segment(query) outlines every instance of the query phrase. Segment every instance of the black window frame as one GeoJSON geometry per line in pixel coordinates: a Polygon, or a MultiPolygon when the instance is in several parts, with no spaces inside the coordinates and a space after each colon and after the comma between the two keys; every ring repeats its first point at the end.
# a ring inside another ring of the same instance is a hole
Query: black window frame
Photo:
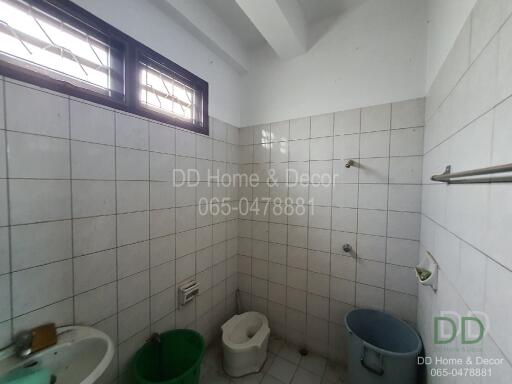
{"type": "Polygon", "coordinates": [[[122,81],[123,93],[113,91],[111,95],[106,95],[87,88],[78,86],[69,81],[58,79],[24,66],[0,60],[0,75],[18,80],[102,105],[195,132],[208,135],[209,131],[208,94],[209,86],[207,82],[189,71],[131,37],[69,0],[22,0],[46,13],[59,19],[103,41],[113,48],[121,57],[114,56],[114,62],[117,70],[124,74],[122,81]],[[176,74],[183,81],[201,95],[202,111],[202,122],[191,123],[162,112],[158,112],[143,105],[139,99],[139,88],[140,84],[139,73],[140,62],[149,60],[157,65],[159,70],[172,76],[176,74]]]}

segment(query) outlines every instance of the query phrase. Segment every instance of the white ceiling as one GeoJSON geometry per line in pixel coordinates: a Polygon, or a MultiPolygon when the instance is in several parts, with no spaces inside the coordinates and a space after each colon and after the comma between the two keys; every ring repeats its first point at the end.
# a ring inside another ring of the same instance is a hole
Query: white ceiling
{"type": "MultiPolygon", "coordinates": [[[[248,17],[237,4],[236,0],[198,0],[206,4],[239,39],[243,46],[249,50],[266,43],[264,38],[248,17]]],[[[311,26],[328,18],[335,18],[348,9],[361,3],[366,0],[297,0],[302,10],[307,24],[311,26]]]]}
{"type": "Polygon", "coordinates": [[[361,3],[366,0],[297,0],[303,10],[304,16],[308,24],[311,25],[329,18],[335,17],[352,7],[361,3]]]}
{"type": "Polygon", "coordinates": [[[247,73],[250,54],[265,45],[270,46],[281,60],[304,54],[321,35],[312,32],[317,25],[327,25],[324,21],[331,23],[351,8],[357,6],[368,0],[260,0],[212,0],[163,0],[150,3],[174,19],[187,30],[241,73],[247,73]]]}
{"type": "Polygon", "coordinates": [[[258,30],[238,5],[235,0],[199,0],[208,6],[239,39],[246,49],[250,49],[265,43],[265,40],[258,30]]]}

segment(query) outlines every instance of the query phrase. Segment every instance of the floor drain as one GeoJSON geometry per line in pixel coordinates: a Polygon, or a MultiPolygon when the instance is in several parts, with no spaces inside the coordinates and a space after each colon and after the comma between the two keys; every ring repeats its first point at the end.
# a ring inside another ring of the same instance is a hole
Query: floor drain
{"type": "Polygon", "coordinates": [[[303,356],[309,355],[307,354],[309,353],[308,349],[304,348],[301,348],[299,351],[299,353],[303,356]]]}

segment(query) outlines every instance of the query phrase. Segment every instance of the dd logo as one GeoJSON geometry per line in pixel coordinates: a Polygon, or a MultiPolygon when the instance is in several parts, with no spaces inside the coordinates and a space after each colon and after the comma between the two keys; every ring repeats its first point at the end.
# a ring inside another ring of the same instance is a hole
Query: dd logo
{"type": "Polygon", "coordinates": [[[481,341],[486,332],[488,332],[488,326],[489,322],[486,314],[481,312],[470,311],[467,316],[461,316],[457,313],[452,311],[441,311],[439,316],[434,317],[434,344],[447,344],[453,341],[460,334],[462,344],[475,344],[481,341]]]}

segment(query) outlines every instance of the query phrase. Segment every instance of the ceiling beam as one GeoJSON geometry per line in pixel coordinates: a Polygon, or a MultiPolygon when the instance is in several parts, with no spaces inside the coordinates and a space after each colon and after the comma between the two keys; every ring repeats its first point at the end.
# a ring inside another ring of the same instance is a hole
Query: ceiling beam
{"type": "Polygon", "coordinates": [[[301,7],[296,0],[236,0],[237,3],[246,14],[280,58],[290,58],[306,52],[308,47],[307,25],[301,7]]]}
{"type": "Polygon", "coordinates": [[[199,1],[179,0],[166,0],[161,2],[159,1],[153,2],[161,9],[169,13],[174,18],[186,29],[213,51],[230,64],[234,66],[237,71],[241,73],[246,73],[248,69],[248,54],[238,38],[207,5],[199,1]]]}

